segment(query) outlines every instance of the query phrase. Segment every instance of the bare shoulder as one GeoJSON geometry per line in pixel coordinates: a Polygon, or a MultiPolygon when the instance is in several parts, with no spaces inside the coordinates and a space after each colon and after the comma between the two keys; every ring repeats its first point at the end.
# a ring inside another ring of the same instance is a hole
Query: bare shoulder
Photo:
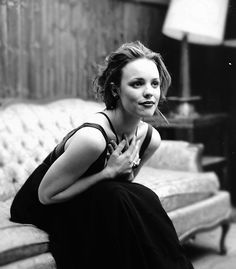
{"type": "Polygon", "coordinates": [[[69,148],[70,152],[72,150],[80,150],[81,152],[81,149],[86,148],[87,152],[100,153],[102,151],[103,151],[106,145],[106,141],[103,134],[102,134],[101,130],[98,129],[93,127],[87,126],[80,129],[66,142],[65,148],[66,152],[69,148]]]}

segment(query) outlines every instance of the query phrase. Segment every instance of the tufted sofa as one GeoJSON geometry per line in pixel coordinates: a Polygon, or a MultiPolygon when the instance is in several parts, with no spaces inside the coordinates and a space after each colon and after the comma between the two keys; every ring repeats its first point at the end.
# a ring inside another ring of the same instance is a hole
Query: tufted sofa
{"type": "MultiPolygon", "coordinates": [[[[43,231],[29,224],[20,224],[9,221],[9,209],[13,196],[33,170],[63,137],[67,132],[76,127],[86,120],[86,115],[100,110],[103,106],[96,102],[83,100],[76,98],[63,99],[45,103],[35,103],[28,101],[7,102],[0,108],[0,267],[4,269],[29,268],[55,268],[55,262],[48,248],[48,235],[43,231]]],[[[142,169],[135,180],[149,187],[157,193],[163,205],[174,224],[179,238],[183,243],[199,231],[209,229],[222,225],[222,234],[220,242],[221,253],[225,252],[224,240],[229,224],[229,218],[231,210],[229,192],[219,190],[219,180],[214,172],[203,172],[200,165],[200,160],[203,146],[182,141],[162,141],[160,148],[142,169]]]]}

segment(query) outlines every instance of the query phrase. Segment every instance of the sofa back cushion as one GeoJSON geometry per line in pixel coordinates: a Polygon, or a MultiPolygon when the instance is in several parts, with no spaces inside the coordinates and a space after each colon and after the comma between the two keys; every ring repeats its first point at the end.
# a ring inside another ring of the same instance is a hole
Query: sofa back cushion
{"type": "Polygon", "coordinates": [[[94,113],[104,107],[102,104],[95,102],[72,98],[74,99],[63,99],[52,102],[45,103],[19,102],[12,102],[4,105],[0,111],[0,201],[3,201],[14,195],[30,174],[63,137],[69,131],[84,122],[89,114],[94,113]]]}
{"type": "Polygon", "coordinates": [[[148,161],[146,165],[153,168],[170,170],[185,171],[198,172],[202,170],[201,162],[202,154],[204,146],[200,143],[192,143],[185,141],[163,140],[162,141],[159,148],[154,154],[148,161]]]}

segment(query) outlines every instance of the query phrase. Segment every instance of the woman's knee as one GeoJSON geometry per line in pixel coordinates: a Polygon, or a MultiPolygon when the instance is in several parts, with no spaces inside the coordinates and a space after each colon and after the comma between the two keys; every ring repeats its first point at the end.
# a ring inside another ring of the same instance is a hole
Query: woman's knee
{"type": "Polygon", "coordinates": [[[127,195],[127,191],[123,183],[121,182],[114,181],[110,181],[106,180],[108,181],[104,181],[98,184],[94,190],[96,198],[97,197],[99,197],[99,200],[102,201],[109,203],[111,203],[115,201],[122,201],[127,195]]]}

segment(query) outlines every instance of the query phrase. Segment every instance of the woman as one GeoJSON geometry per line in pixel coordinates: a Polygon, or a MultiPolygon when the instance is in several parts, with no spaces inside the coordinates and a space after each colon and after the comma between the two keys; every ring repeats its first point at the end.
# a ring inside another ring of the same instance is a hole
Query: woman
{"type": "Polygon", "coordinates": [[[143,117],[151,116],[157,111],[159,102],[164,99],[164,94],[170,84],[170,76],[159,54],[153,52],[137,41],[124,44],[107,58],[103,69],[96,79],[94,84],[97,91],[102,97],[106,106],[105,110],[88,118],[86,123],[71,131],[63,140],[46,158],[43,162],[31,175],[16,196],[11,207],[11,219],[18,222],[31,223],[48,232],[50,237],[50,249],[55,258],[58,268],[93,268],[94,264],[97,268],[115,268],[120,269],[145,268],[178,269],[193,268],[191,264],[186,258],[180,245],[172,223],[163,209],[156,194],[145,186],[132,182],[142,166],[158,148],[161,140],[158,132],[142,120],[143,117]]]}

